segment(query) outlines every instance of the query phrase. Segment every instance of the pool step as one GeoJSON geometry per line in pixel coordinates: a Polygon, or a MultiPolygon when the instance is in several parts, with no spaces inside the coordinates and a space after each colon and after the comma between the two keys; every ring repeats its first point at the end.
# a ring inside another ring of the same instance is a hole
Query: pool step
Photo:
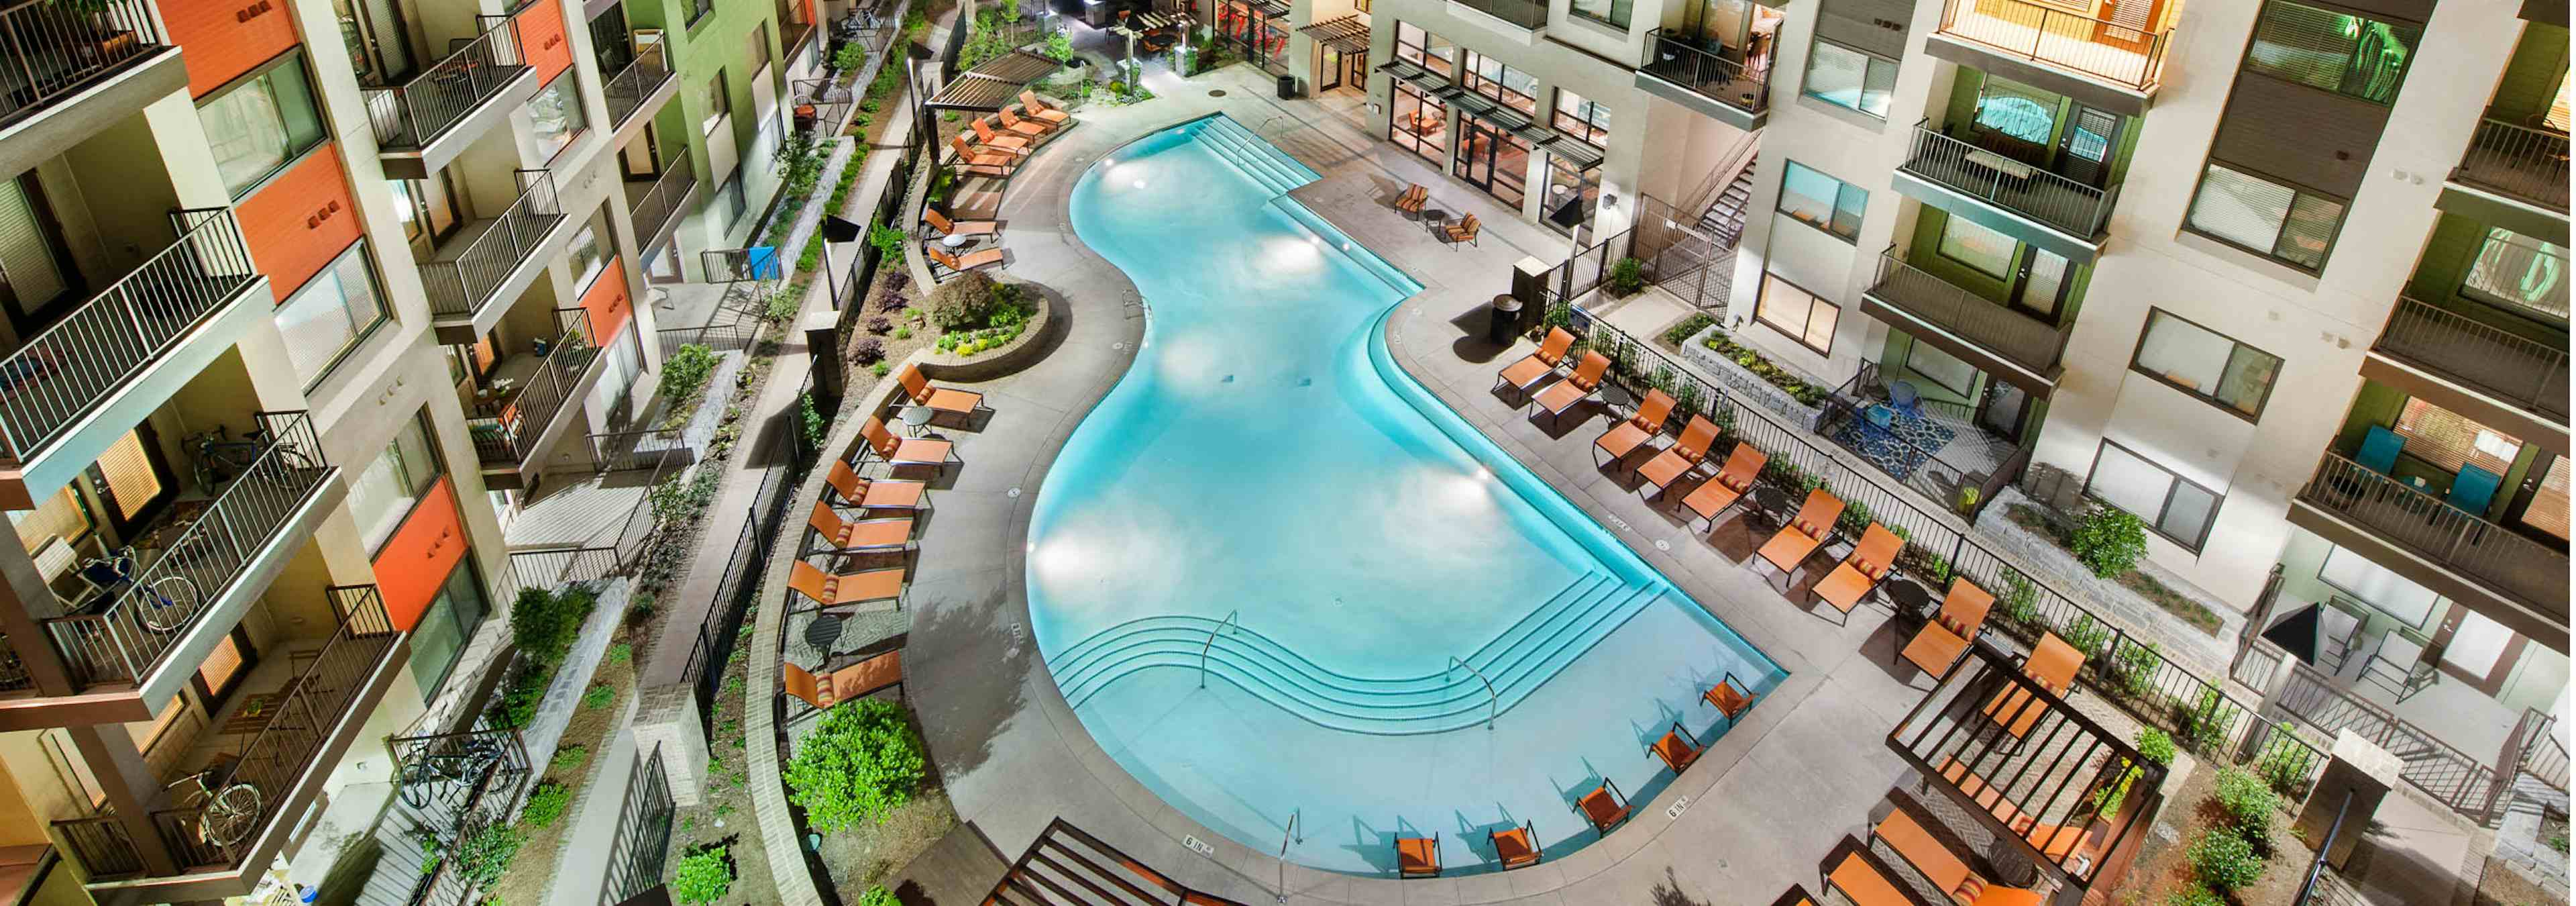
{"type": "Polygon", "coordinates": [[[1230,118],[1220,115],[1196,121],[1188,127],[1199,142],[1217,157],[1233,165],[1275,197],[1321,178],[1319,174],[1298,162],[1230,118]]]}

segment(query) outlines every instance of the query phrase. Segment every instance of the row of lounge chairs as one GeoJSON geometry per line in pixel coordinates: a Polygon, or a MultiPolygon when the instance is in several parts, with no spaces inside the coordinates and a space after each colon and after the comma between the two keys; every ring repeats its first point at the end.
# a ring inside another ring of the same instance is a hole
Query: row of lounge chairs
{"type": "MultiPolygon", "coordinates": [[[[1024,89],[1019,94],[1020,105],[1016,110],[1008,105],[991,115],[969,120],[966,130],[949,138],[954,155],[952,166],[958,175],[1008,179],[1036,148],[1072,122],[1069,114],[1024,89]]],[[[992,237],[998,244],[1002,225],[990,219],[951,220],[946,214],[925,207],[924,218],[936,236],[926,236],[921,249],[939,274],[960,273],[1005,262],[1004,251],[997,245],[959,254],[944,247],[936,240],[951,237],[992,237]]]]}
{"type": "MultiPolygon", "coordinates": [[[[870,415],[861,426],[862,443],[851,460],[834,459],[827,468],[825,492],[808,515],[809,542],[791,568],[789,590],[823,608],[892,600],[900,607],[909,577],[902,565],[848,570],[849,562],[871,555],[908,555],[914,548],[915,517],[930,512],[928,481],[892,477],[899,470],[929,467],[935,475],[954,459],[953,444],[946,439],[896,436],[877,415],[870,415]],[[805,558],[820,553],[841,568],[828,572],[805,558]],[[858,469],[873,462],[884,465],[884,477],[863,477],[858,469]]],[[[907,366],[897,381],[908,404],[929,408],[935,415],[973,416],[986,410],[981,393],[932,386],[916,366],[907,366]]]]}

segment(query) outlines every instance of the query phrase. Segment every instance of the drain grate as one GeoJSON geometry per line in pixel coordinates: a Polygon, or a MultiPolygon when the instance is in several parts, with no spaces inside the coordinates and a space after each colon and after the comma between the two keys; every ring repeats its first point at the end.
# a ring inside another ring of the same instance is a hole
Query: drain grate
{"type": "Polygon", "coordinates": [[[1228,92],[1224,89],[1211,89],[1206,93],[1211,97],[1225,97],[1228,92]]]}

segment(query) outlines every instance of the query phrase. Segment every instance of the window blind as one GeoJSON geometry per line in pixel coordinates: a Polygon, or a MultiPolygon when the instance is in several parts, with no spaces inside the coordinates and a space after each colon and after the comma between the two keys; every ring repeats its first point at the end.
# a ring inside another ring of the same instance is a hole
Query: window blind
{"type": "Polygon", "coordinates": [[[2474,465],[2500,476],[2505,474],[2520,451],[2520,441],[2420,398],[2411,398],[2404,406],[2392,430],[2407,439],[2404,452],[2445,470],[2456,472],[2466,465],[2474,465]]]}
{"type": "Polygon", "coordinates": [[[108,493],[121,519],[131,520],[141,512],[142,508],[160,495],[163,487],[137,432],[129,431],[96,458],[95,466],[104,479],[108,493]]]}
{"type": "Polygon", "coordinates": [[[2565,456],[2553,459],[2534,496],[2519,519],[2522,523],[2565,540],[2570,537],[2570,512],[2569,495],[2570,473],[2569,461],[2565,456]]]}

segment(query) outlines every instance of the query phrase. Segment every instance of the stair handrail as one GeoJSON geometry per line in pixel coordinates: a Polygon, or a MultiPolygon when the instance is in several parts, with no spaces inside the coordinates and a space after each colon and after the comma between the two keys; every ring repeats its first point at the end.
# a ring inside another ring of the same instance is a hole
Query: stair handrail
{"type": "Polygon", "coordinates": [[[1489,711],[1488,730],[1492,731],[1498,714],[1498,704],[1499,698],[1490,681],[1480,670],[1469,663],[1453,655],[1449,659],[1452,667],[1464,666],[1477,676],[1484,684],[1489,694],[1489,711]]]}
{"type": "Polygon", "coordinates": [[[1723,164],[1713,170],[1700,186],[1696,187],[1679,210],[1683,212],[1693,212],[1695,217],[1704,217],[1726,186],[1732,183],[1751,159],[1757,156],[1761,142],[1757,132],[1742,142],[1723,164]]]}
{"type": "Polygon", "coordinates": [[[1227,624],[1234,624],[1240,627],[1238,620],[1240,611],[1236,608],[1210,630],[1208,637],[1203,644],[1199,659],[1199,668],[1198,687],[1204,689],[1208,651],[1217,635],[1227,624]]]}
{"type": "Polygon", "coordinates": [[[1276,901],[1282,904],[1286,903],[1285,879],[1286,855],[1298,827],[1300,812],[1293,809],[1287,822],[1279,855],[1279,878],[1275,893],[1276,901]]]}

